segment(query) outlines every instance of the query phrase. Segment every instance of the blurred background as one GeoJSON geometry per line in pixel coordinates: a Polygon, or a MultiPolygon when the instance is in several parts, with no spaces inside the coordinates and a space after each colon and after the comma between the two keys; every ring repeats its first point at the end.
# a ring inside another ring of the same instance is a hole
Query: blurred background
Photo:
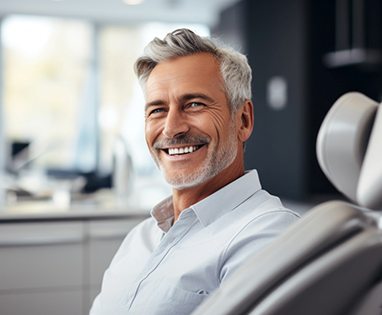
{"type": "Polygon", "coordinates": [[[253,69],[253,100],[255,108],[255,130],[246,147],[246,169],[257,168],[264,188],[283,199],[289,207],[303,211],[321,201],[339,197],[321,172],[316,159],[315,144],[318,129],[326,113],[337,98],[347,91],[359,91],[380,102],[382,95],[382,2],[375,0],[123,0],[0,0],[0,259],[8,268],[0,268],[0,314],[24,314],[20,297],[26,298],[26,314],[33,314],[33,304],[37,314],[57,314],[70,304],[74,308],[61,314],[86,313],[93,298],[98,291],[103,271],[128,229],[148,215],[150,208],[170,193],[170,189],[162,179],[146,149],[143,128],[143,98],[133,71],[133,63],[154,36],[160,37],[177,28],[187,27],[204,36],[212,35],[246,54],[253,69]],[[69,275],[78,269],[78,278],[62,277],[54,281],[57,270],[65,274],[60,256],[48,244],[62,244],[55,248],[75,265],[67,265],[69,275]],[[15,244],[17,248],[44,248],[46,252],[31,260],[12,249],[15,244]],[[46,302],[48,294],[53,304],[42,309],[39,293],[46,302]],[[49,283],[42,282],[39,275],[51,272],[49,283]],[[54,298],[49,295],[56,290],[61,293],[54,298]],[[24,260],[29,262],[25,266],[16,264],[24,260]],[[34,274],[37,278],[26,282],[34,274]]]}
{"type": "Polygon", "coordinates": [[[304,0],[269,1],[221,0],[208,1],[166,0],[79,0],[17,0],[9,1],[1,0],[0,119],[1,167],[3,171],[3,191],[8,180],[8,194],[3,192],[3,201],[15,199],[9,188],[15,188],[17,196],[24,194],[46,195],[55,184],[51,180],[46,188],[43,179],[72,179],[81,176],[81,191],[87,193],[112,186],[117,142],[123,142],[131,163],[130,174],[134,179],[130,184],[129,190],[139,191],[143,188],[152,191],[152,198],[146,194],[143,202],[137,195],[135,202],[147,208],[160,196],[167,194],[169,190],[161,180],[145,148],[143,134],[143,99],[133,71],[133,64],[147,42],[178,27],[188,27],[202,35],[212,35],[228,43],[246,54],[253,69],[253,99],[255,106],[255,131],[247,146],[246,168],[257,168],[266,189],[287,199],[299,201],[308,201],[332,194],[333,190],[320,171],[315,156],[315,140],[319,125],[330,106],[343,93],[350,90],[358,90],[377,100],[381,98],[382,27],[381,23],[382,7],[380,0],[326,0],[317,2],[304,0]]]}

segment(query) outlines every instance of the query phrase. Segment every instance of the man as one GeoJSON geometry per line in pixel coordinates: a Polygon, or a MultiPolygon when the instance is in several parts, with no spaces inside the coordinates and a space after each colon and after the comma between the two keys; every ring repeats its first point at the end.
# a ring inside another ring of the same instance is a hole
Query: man
{"type": "Polygon", "coordinates": [[[172,196],[159,203],[151,212],[152,217],[140,224],[128,235],[105,273],[101,292],[93,304],[91,314],[181,315],[190,313],[228,278],[246,258],[261,248],[297,219],[298,215],[283,207],[279,199],[262,190],[256,171],[244,172],[244,143],[249,138],[253,128],[253,106],[251,102],[251,70],[244,55],[224,47],[207,38],[201,38],[188,29],[180,29],[169,34],[162,40],[156,38],[145,48],[145,55],[137,60],[135,68],[142,85],[146,101],[145,110],[145,132],[147,145],[155,161],[173,190],[172,196]]]}

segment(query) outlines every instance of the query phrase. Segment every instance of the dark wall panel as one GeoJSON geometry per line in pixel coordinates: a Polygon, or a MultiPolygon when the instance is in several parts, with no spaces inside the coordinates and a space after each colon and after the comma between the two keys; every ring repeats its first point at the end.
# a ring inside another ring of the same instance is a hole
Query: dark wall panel
{"type": "MultiPolygon", "coordinates": [[[[253,135],[247,144],[246,157],[246,168],[255,168],[259,171],[264,187],[271,192],[286,198],[301,200],[335,193],[334,189],[322,173],[316,160],[315,145],[319,127],[325,115],[335,100],[345,92],[356,90],[364,93],[376,99],[380,99],[382,87],[380,65],[376,64],[369,65],[364,63],[340,67],[328,67],[324,61],[326,55],[335,50],[335,1],[329,0],[311,1],[305,0],[244,0],[224,11],[220,22],[214,30],[214,34],[241,49],[247,55],[253,71],[253,98],[255,110],[255,126],[253,135]],[[269,83],[276,77],[282,78],[286,84],[286,104],[281,108],[274,108],[269,100],[269,83]]],[[[374,15],[373,25],[379,25],[380,21],[373,12],[372,0],[368,0],[365,16],[374,15]]],[[[366,34],[372,34],[373,38],[379,38],[382,31],[365,28],[366,34]]],[[[372,43],[373,48],[382,46],[375,39],[372,43]]]]}

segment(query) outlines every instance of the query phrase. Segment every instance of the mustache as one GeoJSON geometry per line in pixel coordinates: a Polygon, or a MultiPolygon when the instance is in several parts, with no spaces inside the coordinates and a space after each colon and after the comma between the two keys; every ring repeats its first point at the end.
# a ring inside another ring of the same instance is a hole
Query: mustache
{"type": "Polygon", "coordinates": [[[167,148],[172,146],[185,145],[198,145],[207,144],[210,142],[210,138],[206,136],[183,134],[173,138],[165,138],[156,140],[152,147],[155,149],[162,149],[167,148]]]}

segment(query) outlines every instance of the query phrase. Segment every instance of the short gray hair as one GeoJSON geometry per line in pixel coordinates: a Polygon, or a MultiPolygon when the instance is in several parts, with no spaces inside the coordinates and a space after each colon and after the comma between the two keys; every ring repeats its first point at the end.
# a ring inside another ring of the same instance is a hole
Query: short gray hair
{"type": "Polygon", "coordinates": [[[188,29],[178,29],[166,35],[164,39],[154,38],[145,48],[144,55],[137,59],[135,66],[135,71],[142,86],[144,87],[151,72],[158,63],[174,58],[184,56],[200,53],[209,53],[216,58],[220,66],[220,70],[224,83],[228,100],[233,111],[237,109],[247,100],[251,100],[251,80],[252,78],[251,69],[248,63],[246,56],[233,49],[222,44],[215,40],[208,38],[199,36],[188,29]]]}

